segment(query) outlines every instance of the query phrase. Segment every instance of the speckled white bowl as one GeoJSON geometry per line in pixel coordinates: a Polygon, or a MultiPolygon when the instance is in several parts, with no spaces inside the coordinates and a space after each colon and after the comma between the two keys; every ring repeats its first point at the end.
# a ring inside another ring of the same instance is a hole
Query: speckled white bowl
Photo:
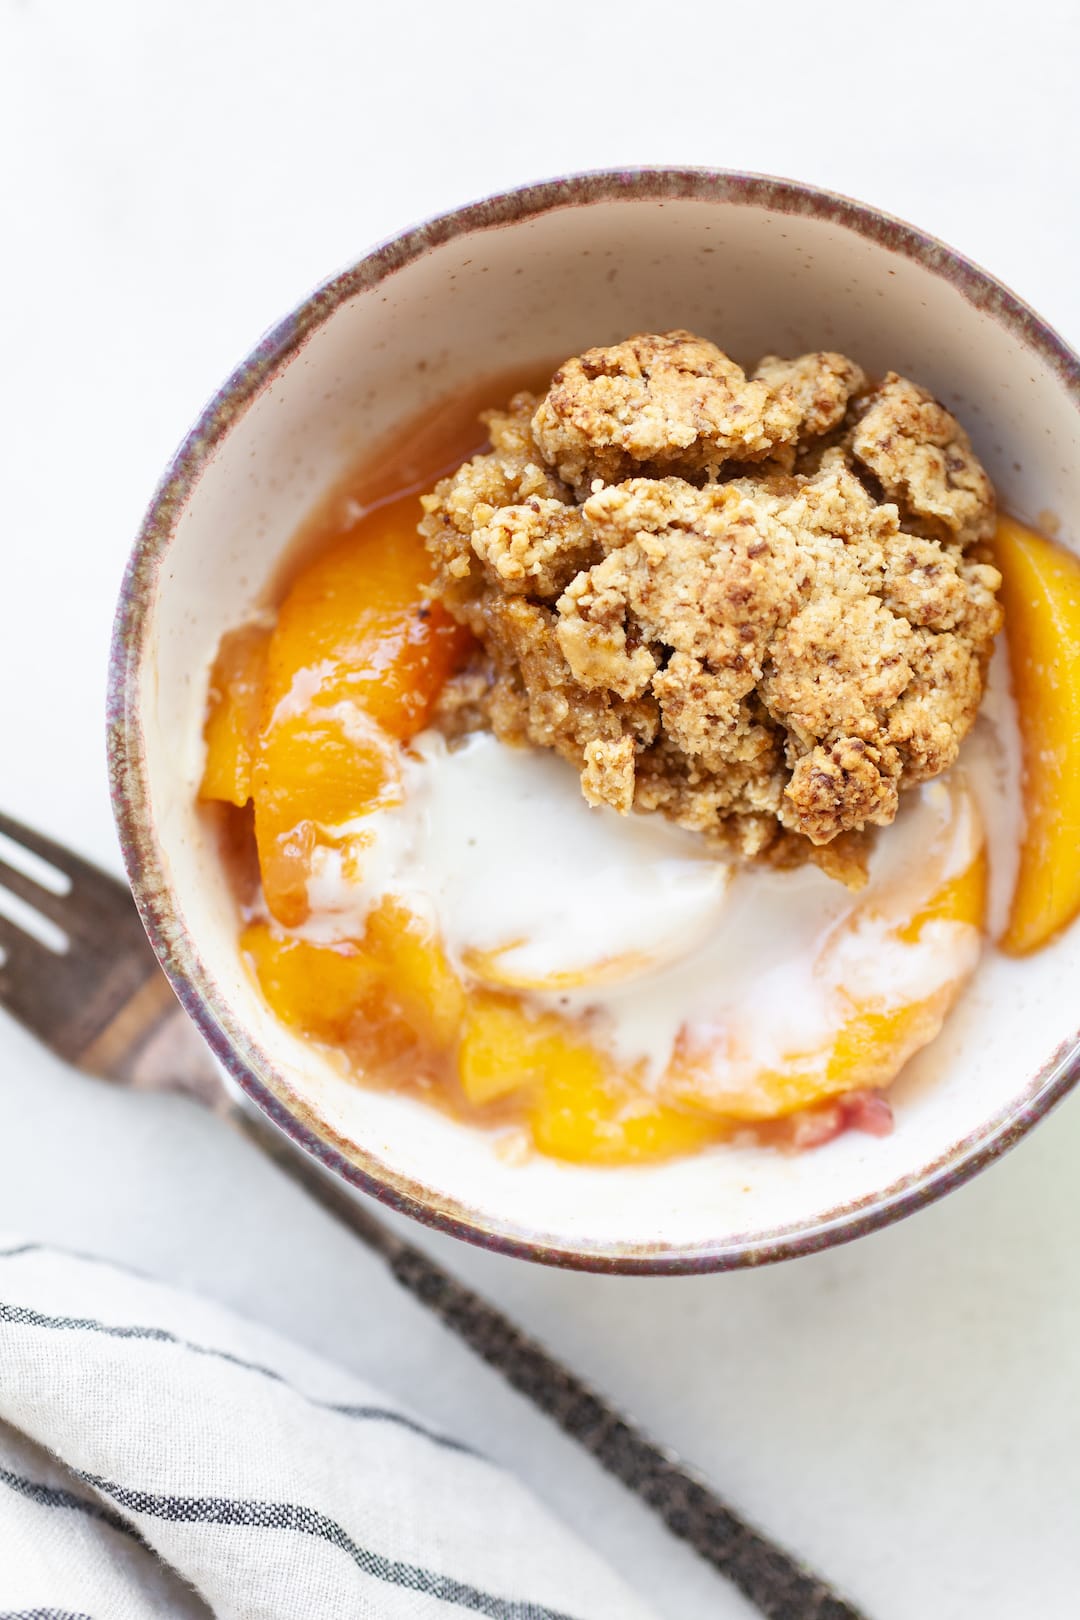
{"type": "Polygon", "coordinates": [[[525,188],[438,218],[383,245],[319,289],[262,342],[211,402],[168,468],[135,546],[118,610],[111,681],[110,745],[114,800],[132,884],[153,942],[177,992],[222,1061],[256,1103],[344,1179],[439,1227],[505,1251],[559,1264],[630,1271],[708,1270],[760,1263],[847,1240],[936,1198],[1006,1149],[1074,1083],[1080,1067],[1074,987],[1080,980],[1080,927],[1022,965],[988,956],[941,1038],[896,1086],[897,1131],[884,1141],[852,1133],[800,1158],[729,1146],[657,1168],[581,1169],[539,1159],[515,1168],[501,1161],[488,1138],[410,1100],[350,1085],[272,1018],[238,958],[236,917],[214,848],[195,808],[207,670],[222,632],[241,620],[299,521],[364,447],[438,397],[492,373],[646,330],[683,326],[713,337],[740,359],[832,346],[874,371],[894,367],[923,382],[964,418],[1007,506],[1021,515],[1080,513],[1080,360],[1003,286],[935,240],[874,210],[798,184],[717,171],[654,171],[585,175],[525,188]]]}

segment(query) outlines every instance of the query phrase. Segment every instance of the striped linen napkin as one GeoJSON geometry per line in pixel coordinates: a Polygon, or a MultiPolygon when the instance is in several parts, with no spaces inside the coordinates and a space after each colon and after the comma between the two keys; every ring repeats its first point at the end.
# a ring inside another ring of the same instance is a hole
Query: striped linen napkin
{"type": "Polygon", "coordinates": [[[163,1616],[266,1620],[448,1620],[457,1613],[515,1620],[647,1620],[650,1613],[609,1568],[512,1478],[461,1441],[442,1435],[359,1380],[212,1304],[106,1263],[37,1243],[0,1240],[0,1620],[141,1620],[163,1616]]]}

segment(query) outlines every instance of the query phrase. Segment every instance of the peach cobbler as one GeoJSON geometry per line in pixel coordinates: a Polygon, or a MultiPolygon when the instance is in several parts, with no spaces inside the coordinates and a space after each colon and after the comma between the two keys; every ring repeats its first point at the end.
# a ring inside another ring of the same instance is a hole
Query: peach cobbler
{"type": "Polygon", "coordinates": [[[211,678],[202,799],[219,802],[241,890],[243,952],[272,1010],[365,1084],[403,1088],[499,1134],[503,1149],[600,1164],[665,1158],[743,1134],[779,1146],[813,1146],[850,1126],[881,1134],[892,1125],[886,1091],[908,1059],[933,1039],[986,947],[1025,953],[1043,944],[1080,910],[1079,769],[1080,563],[1067,551],[996,512],[994,491],[960,423],[916,383],[891,372],[874,380],[840,353],[764,358],[749,375],[710,341],[675,330],[571,357],[542,385],[482,414],[483,430],[373,499],[360,474],[326,503],[280,601],[223,640],[211,678]]]}

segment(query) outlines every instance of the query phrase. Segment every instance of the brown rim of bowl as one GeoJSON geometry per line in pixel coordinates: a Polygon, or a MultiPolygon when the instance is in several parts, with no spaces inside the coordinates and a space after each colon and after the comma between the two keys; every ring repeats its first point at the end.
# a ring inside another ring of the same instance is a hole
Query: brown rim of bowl
{"type": "Polygon", "coordinates": [[[204,467],[233,425],[321,322],[348,297],[368,289],[433,247],[465,233],[513,223],[559,208],[612,200],[711,200],[815,217],[842,226],[938,274],[1045,360],[1080,410],[1080,358],[1032,309],[995,278],[934,237],[865,204],[797,182],[752,173],[694,168],[646,168],[576,174],[504,192],[426,221],[375,247],[354,265],[322,284],[262,340],[213,397],[178,449],[155,492],[126,568],[114,625],[108,685],[109,782],[127,873],[151,942],[179,999],[226,1070],[252,1101],[306,1151],[353,1186],[437,1229],[500,1253],[573,1269],[640,1274],[692,1274],[760,1265],[815,1252],[883,1227],[937,1200],[1008,1150],[1071,1089],[1080,1077],[1080,1034],[1061,1048],[1011,1104],[920,1171],[810,1223],[691,1247],[595,1245],[569,1247],[492,1223],[477,1211],[434,1194],[353,1146],[357,1164],[324,1126],[316,1129],[285,1077],[234,1020],[174,907],[152,818],[143,739],[133,696],[159,570],[177,521],[204,467]]]}

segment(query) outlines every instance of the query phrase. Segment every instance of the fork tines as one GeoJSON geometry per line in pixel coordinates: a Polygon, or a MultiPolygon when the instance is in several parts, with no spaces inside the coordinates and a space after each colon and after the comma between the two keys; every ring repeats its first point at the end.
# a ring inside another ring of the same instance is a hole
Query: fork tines
{"type": "Polygon", "coordinates": [[[101,1073],[102,1064],[91,1059],[139,995],[171,1002],[171,994],[156,962],[127,885],[53,841],[0,812],[0,832],[8,848],[0,849],[0,888],[17,902],[0,913],[0,1004],[66,1060],[101,1073]],[[57,877],[53,883],[31,873],[42,863],[57,877]],[[24,865],[18,864],[20,855],[29,856],[24,865]]]}

